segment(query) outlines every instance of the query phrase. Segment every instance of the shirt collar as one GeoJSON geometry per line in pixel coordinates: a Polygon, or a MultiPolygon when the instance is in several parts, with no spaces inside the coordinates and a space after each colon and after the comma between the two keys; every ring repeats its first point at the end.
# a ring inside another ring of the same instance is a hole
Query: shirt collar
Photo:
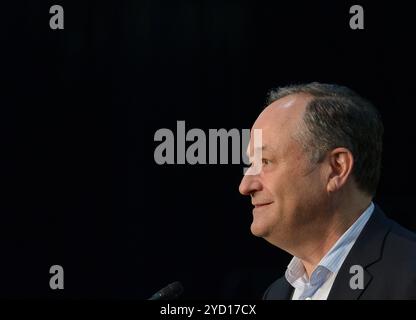
{"type": "MultiPolygon", "coordinates": [[[[318,264],[311,276],[310,282],[322,282],[323,278],[328,278],[330,274],[337,273],[345,259],[374,210],[374,205],[372,201],[369,206],[338,240],[321,260],[318,264]],[[320,280],[314,279],[318,277],[320,280]]],[[[292,286],[297,287],[304,282],[308,282],[307,279],[306,271],[302,262],[299,258],[293,257],[287,268],[285,275],[286,279],[292,286]]]]}

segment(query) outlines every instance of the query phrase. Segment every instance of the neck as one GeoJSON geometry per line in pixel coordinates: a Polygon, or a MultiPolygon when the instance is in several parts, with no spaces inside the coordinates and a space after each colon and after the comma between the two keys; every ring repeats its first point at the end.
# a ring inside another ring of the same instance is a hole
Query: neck
{"type": "Polygon", "coordinates": [[[326,223],[322,225],[318,228],[319,232],[314,231],[315,237],[308,240],[308,245],[302,247],[299,251],[296,256],[300,258],[309,278],[316,267],[321,260],[329,251],[338,240],[359,217],[370,204],[372,198],[368,198],[364,201],[354,202],[358,205],[351,206],[351,201],[348,206],[338,206],[326,214],[326,223]]]}

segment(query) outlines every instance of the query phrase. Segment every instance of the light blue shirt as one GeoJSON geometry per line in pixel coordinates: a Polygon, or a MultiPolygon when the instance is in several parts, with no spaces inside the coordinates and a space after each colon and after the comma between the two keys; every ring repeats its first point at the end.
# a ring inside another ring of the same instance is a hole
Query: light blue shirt
{"type": "Polygon", "coordinates": [[[295,289],[292,299],[297,300],[311,299],[318,300],[326,299],[328,295],[336,276],[344,261],[359,235],[371,216],[374,210],[374,205],[372,201],[369,206],[339,239],[321,260],[311,275],[309,280],[302,261],[298,257],[293,257],[287,268],[285,275],[286,279],[295,289]]]}

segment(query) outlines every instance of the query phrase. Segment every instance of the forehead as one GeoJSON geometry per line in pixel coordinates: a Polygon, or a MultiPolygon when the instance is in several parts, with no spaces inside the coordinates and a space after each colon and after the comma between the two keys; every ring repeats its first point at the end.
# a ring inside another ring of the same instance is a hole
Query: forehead
{"type": "Polygon", "coordinates": [[[294,143],[293,137],[294,133],[298,130],[299,126],[302,122],[303,115],[310,97],[305,95],[289,95],[273,102],[262,111],[255,122],[252,128],[250,142],[248,150],[252,150],[254,145],[253,140],[254,129],[260,129],[262,134],[262,146],[266,148],[263,150],[272,152],[287,148],[289,145],[294,143]]]}
{"type": "Polygon", "coordinates": [[[289,95],[275,101],[265,108],[260,114],[253,125],[253,129],[258,128],[273,130],[283,129],[287,130],[295,125],[299,123],[302,118],[306,108],[306,106],[310,99],[310,97],[306,95],[302,94],[298,94],[294,95],[289,95]]]}

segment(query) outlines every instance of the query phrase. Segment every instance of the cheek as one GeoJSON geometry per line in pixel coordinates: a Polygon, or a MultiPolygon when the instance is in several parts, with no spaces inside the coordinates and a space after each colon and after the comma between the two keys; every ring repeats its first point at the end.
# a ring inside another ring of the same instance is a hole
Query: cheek
{"type": "Polygon", "coordinates": [[[302,206],[306,207],[308,211],[314,208],[319,208],[323,202],[326,198],[326,187],[321,178],[318,171],[304,178],[297,184],[297,191],[302,202],[302,206]]]}
{"type": "Polygon", "coordinates": [[[320,176],[318,170],[308,175],[300,175],[294,170],[285,170],[287,171],[268,177],[264,185],[266,190],[270,193],[278,208],[283,208],[295,210],[296,207],[303,206],[306,204],[310,204],[318,199],[322,197],[325,187],[320,176]]]}
{"type": "Polygon", "coordinates": [[[266,188],[272,193],[274,197],[279,198],[284,198],[288,196],[292,197],[293,195],[297,193],[300,189],[303,190],[305,184],[302,178],[291,172],[291,171],[287,170],[287,171],[277,173],[271,176],[267,177],[265,184],[266,188]]]}

